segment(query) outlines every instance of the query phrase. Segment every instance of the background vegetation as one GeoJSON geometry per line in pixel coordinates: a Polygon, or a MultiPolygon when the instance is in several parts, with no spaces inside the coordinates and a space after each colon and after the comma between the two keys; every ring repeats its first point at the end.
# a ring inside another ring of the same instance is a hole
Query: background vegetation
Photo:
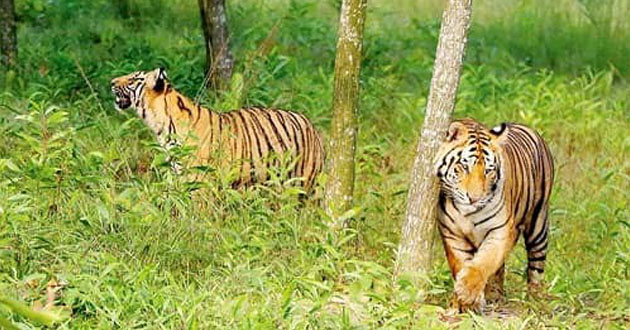
{"type": "MultiPolygon", "coordinates": [[[[358,150],[356,207],[349,230],[332,236],[316,199],[300,207],[294,191],[277,185],[243,192],[232,191],[219,182],[211,182],[203,202],[191,202],[188,193],[164,164],[165,155],[135,115],[115,113],[108,85],[110,78],[131,71],[165,66],[178,89],[194,98],[202,84],[205,53],[196,2],[185,0],[131,0],[130,18],[121,18],[110,1],[62,1],[18,0],[20,67],[0,75],[0,294],[37,305],[53,282],[58,295],[54,304],[72,314],[63,328],[299,328],[450,327],[439,314],[449,299],[453,284],[440,247],[430,292],[418,292],[403,280],[399,287],[391,283],[392,265],[403,213],[410,166],[423,113],[438,32],[441,1],[371,0],[366,25],[358,150]],[[420,305],[425,297],[435,305],[420,305]]],[[[526,257],[520,244],[508,261],[506,310],[492,317],[463,317],[456,325],[485,328],[514,327],[627,328],[630,323],[630,64],[630,2],[623,0],[487,0],[476,4],[456,117],[474,117],[490,125],[505,121],[521,121],[541,131],[551,146],[558,171],[552,199],[550,250],[546,275],[549,298],[527,300],[524,276],[526,257]]],[[[306,113],[324,133],[329,128],[338,3],[334,1],[227,1],[232,45],[236,61],[234,89],[217,99],[203,98],[206,105],[222,110],[250,103],[292,109],[306,113]]],[[[12,320],[26,328],[29,322],[13,314],[12,320]]]]}

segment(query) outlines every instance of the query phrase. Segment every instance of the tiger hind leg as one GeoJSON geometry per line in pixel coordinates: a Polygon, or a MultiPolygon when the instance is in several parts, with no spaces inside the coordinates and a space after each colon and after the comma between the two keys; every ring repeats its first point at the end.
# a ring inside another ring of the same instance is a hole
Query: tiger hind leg
{"type": "Polygon", "coordinates": [[[548,213],[548,206],[545,204],[541,210],[535,218],[533,218],[529,228],[526,228],[523,234],[524,237],[528,260],[527,274],[528,278],[528,289],[530,294],[539,294],[542,288],[542,282],[544,275],[545,265],[547,254],[549,228],[548,213]]]}

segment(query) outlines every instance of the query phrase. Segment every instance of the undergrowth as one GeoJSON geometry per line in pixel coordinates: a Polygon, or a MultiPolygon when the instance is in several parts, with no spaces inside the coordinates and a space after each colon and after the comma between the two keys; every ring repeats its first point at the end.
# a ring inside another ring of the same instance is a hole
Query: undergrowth
{"type": "MultiPolygon", "coordinates": [[[[110,1],[48,1],[18,0],[20,67],[0,75],[0,266],[0,294],[36,305],[52,281],[60,287],[55,305],[71,314],[61,328],[447,328],[452,326],[486,328],[627,328],[630,322],[630,88],[629,38],[627,1],[559,1],[548,7],[545,1],[488,1],[476,4],[468,51],[455,116],[476,118],[490,126],[506,121],[522,122],[539,130],[551,146],[557,170],[551,205],[551,236],[546,275],[549,297],[531,300],[526,296],[524,249],[518,244],[507,263],[505,317],[465,315],[453,324],[440,318],[453,286],[438,240],[429,291],[422,292],[407,282],[392,283],[393,260],[403,217],[410,168],[422,120],[439,26],[439,2],[373,1],[368,14],[363,65],[357,167],[356,206],[349,229],[331,234],[317,197],[304,201],[277,180],[264,187],[237,192],[219,179],[206,183],[202,194],[194,194],[172,173],[152,135],[134,115],[115,112],[108,89],[110,78],[136,70],[165,66],[174,85],[186,95],[195,97],[203,80],[204,53],[196,2],[132,0],[129,19],[121,17],[110,1]]],[[[263,105],[302,111],[326,135],[330,121],[337,1],[278,1],[229,1],[228,12],[238,80],[233,91],[217,96],[203,92],[203,103],[219,110],[246,105],[263,105]]],[[[21,317],[0,311],[25,329],[34,326],[21,317]]]]}

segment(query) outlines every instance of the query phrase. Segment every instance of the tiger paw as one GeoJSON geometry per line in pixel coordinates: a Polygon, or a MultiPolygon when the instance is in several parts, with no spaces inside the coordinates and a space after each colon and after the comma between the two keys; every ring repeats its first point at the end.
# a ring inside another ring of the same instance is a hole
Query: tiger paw
{"type": "Polygon", "coordinates": [[[538,295],[543,291],[544,291],[544,287],[541,282],[533,282],[533,281],[528,283],[528,294],[533,296],[537,296],[538,295]]]}
{"type": "Polygon", "coordinates": [[[477,314],[483,314],[486,308],[485,301],[481,296],[481,300],[472,304],[460,304],[459,308],[459,312],[462,313],[466,313],[471,312],[477,314]]]}
{"type": "Polygon", "coordinates": [[[459,313],[460,309],[460,304],[458,300],[457,301],[457,296],[453,294],[453,296],[449,302],[448,305],[447,311],[450,315],[454,315],[459,313]]]}
{"type": "Polygon", "coordinates": [[[535,283],[530,282],[529,284],[528,282],[528,296],[532,299],[538,300],[545,299],[553,299],[554,297],[553,295],[548,292],[547,287],[544,283],[540,282],[533,282],[535,283]]]}
{"type": "Polygon", "coordinates": [[[474,267],[465,267],[457,274],[455,286],[455,293],[461,311],[463,312],[471,310],[477,312],[481,312],[485,304],[484,295],[485,280],[480,270],[474,267]]]}

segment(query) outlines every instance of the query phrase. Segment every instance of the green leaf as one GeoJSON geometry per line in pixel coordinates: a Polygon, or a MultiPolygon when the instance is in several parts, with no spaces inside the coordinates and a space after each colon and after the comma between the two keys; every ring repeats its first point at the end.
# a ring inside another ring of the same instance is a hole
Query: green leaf
{"type": "Polygon", "coordinates": [[[338,222],[343,222],[350,219],[354,217],[360,213],[361,209],[360,207],[353,207],[347,211],[338,218],[338,222]]]}
{"type": "Polygon", "coordinates": [[[0,317],[0,327],[1,329],[16,330],[20,330],[19,328],[15,326],[8,320],[2,317],[0,317]]]}
{"type": "Polygon", "coordinates": [[[52,114],[52,115],[48,117],[47,121],[50,126],[56,125],[67,121],[68,115],[65,111],[59,111],[52,114]]]}
{"type": "Polygon", "coordinates": [[[30,320],[46,325],[51,325],[64,319],[60,314],[54,312],[42,311],[36,311],[30,308],[22,303],[12,299],[0,297],[0,303],[8,307],[14,312],[30,320]]]}

